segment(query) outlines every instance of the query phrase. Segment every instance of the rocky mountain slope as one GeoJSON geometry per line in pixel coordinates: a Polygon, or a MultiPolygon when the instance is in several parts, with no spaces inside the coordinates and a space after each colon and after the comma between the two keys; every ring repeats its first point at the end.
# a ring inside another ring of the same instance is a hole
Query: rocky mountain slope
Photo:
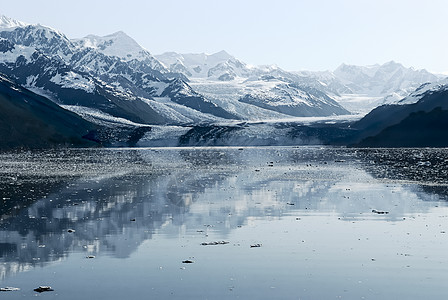
{"type": "Polygon", "coordinates": [[[100,144],[94,137],[93,133],[96,129],[95,125],[85,120],[76,114],[66,110],[44,97],[38,95],[17,85],[4,76],[0,76],[0,149],[21,147],[34,148],[53,146],[94,146],[100,144]]]}
{"type": "Polygon", "coordinates": [[[413,112],[397,124],[387,127],[375,136],[367,137],[356,145],[362,147],[448,147],[448,109],[442,109],[439,107],[427,112],[423,111],[413,112]]]}
{"type": "Polygon", "coordinates": [[[354,123],[351,127],[359,131],[358,141],[357,145],[362,146],[425,146],[448,145],[448,143],[443,132],[447,132],[448,128],[444,120],[448,106],[448,84],[446,80],[443,82],[423,85],[409,96],[401,100],[401,104],[389,105],[383,105],[373,110],[362,119],[354,123]]]}

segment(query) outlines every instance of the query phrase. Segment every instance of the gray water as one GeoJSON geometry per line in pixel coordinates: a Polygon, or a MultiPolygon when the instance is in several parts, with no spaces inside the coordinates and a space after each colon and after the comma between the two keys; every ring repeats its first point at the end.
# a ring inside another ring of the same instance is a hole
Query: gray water
{"type": "Polygon", "coordinates": [[[17,287],[18,291],[0,292],[0,297],[7,299],[39,297],[66,299],[423,299],[446,299],[448,275],[448,206],[448,149],[378,150],[308,147],[189,148],[62,150],[0,153],[0,287],[17,287]],[[55,291],[40,294],[32,290],[41,285],[50,285],[55,291]]]}

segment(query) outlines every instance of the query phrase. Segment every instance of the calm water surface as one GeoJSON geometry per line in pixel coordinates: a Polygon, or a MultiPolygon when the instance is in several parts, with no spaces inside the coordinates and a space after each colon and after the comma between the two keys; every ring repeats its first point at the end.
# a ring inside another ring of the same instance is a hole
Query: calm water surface
{"type": "Polygon", "coordinates": [[[0,292],[0,298],[21,299],[35,296],[62,299],[424,299],[447,299],[448,265],[448,191],[448,149],[374,150],[308,147],[274,147],[270,148],[177,148],[37,151],[0,154],[0,287],[18,287],[20,291],[0,292]],[[50,285],[55,291],[38,294],[32,290],[41,285],[50,285]]]}

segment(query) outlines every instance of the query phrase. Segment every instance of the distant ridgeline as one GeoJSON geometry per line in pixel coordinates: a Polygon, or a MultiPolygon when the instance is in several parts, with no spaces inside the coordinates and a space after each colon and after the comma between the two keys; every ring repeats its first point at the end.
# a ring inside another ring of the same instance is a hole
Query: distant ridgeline
{"type": "Polygon", "coordinates": [[[53,147],[231,145],[349,145],[375,147],[427,146],[446,147],[446,84],[437,83],[438,77],[424,70],[407,69],[394,62],[367,67],[343,65],[333,72],[287,72],[275,66],[251,66],[222,51],[212,55],[167,53],[155,57],[124,33],[119,32],[103,37],[91,35],[84,38],[71,40],[57,30],[41,25],[30,25],[0,16],[0,149],[21,147],[32,148],[53,147]],[[359,93],[390,99],[379,103],[396,103],[378,107],[356,123],[337,116],[352,114],[338,102],[347,94],[354,95],[359,93]],[[413,92],[401,101],[389,95],[407,95],[413,92]],[[299,117],[313,117],[310,119],[290,120],[299,117]],[[435,82],[415,89],[427,81],[435,82]]]}

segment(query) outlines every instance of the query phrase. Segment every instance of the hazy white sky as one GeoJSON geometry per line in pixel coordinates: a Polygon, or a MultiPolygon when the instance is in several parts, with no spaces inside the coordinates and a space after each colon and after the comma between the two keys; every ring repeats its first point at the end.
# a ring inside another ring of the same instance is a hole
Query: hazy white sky
{"type": "Polygon", "coordinates": [[[212,53],[224,50],[250,64],[275,64],[287,70],[332,70],[342,63],[365,65],[395,60],[408,67],[425,68],[431,71],[448,73],[448,27],[447,23],[448,1],[442,0],[256,0],[151,0],[147,1],[87,0],[68,1],[54,0],[29,1],[17,0],[0,0],[0,14],[29,23],[40,23],[60,30],[70,38],[82,37],[90,34],[105,35],[121,30],[125,32],[153,54],[159,54],[168,51],[187,53],[205,52],[212,53]]]}

